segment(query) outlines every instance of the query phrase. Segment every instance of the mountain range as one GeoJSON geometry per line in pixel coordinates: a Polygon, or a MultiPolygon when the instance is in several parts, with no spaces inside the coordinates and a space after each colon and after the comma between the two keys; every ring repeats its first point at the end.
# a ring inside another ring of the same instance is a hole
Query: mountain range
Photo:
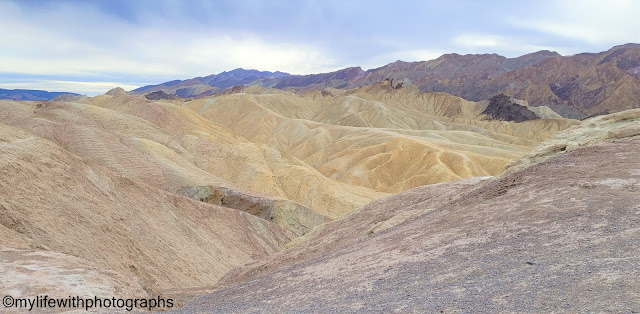
{"type": "Polygon", "coordinates": [[[50,100],[58,96],[63,95],[70,94],[76,96],[80,95],[78,94],[66,92],[50,92],[42,90],[37,90],[15,89],[11,90],[7,89],[0,89],[0,99],[24,100],[27,101],[35,101],[50,100]]]}
{"type": "Polygon", "coordinates": [[[280,79],[291,75],[287,73],[277,71],[273,72],[253,70],[247,70],[239,68],[234,70],[220,73],[216,75],[211,75],[204,77],[197,77],[192,79],[182,80],[175,80],[156,85],[149,85],[138,88],[132,91],[132,94],[144,94],[156,91],[162,90],[167,93],[173,94],[179,97],[207,96],[237,85],[253,85],[254,82],[265,80],[272,80],[276,81],[280,79]]]}
{"type": "Polygon", "coordinates": [[[271,88],[299,90],[322,90],[328,88],[350,89],[368,85],[387,79],[395,81],[394,87],[401,83],[402,87],[428,92],[444,92],[473,101],[487,100],[500,93],[526,102],[532,106],[547,106],[564,117],[579,119],[600,114],[640,107],[640,44],[624,44],[599,53],[583,53],[570,56],[562,56],[558,53],[544,50],[509,59],[495,54],[462,55],[451,53],[430,61],[410,62],[398,61],[381,67],[365,71],[359,67],[351,67],[329,73],[302,75],[292,75],[280,72],[264,72],[240,69],[209,76],[180,81],[172,81],[157,85],[146,86],[132,91],[134,95],[160,90],[182,97],[198,97],[218,92],[235,85],[257,85],[271,88]]]}

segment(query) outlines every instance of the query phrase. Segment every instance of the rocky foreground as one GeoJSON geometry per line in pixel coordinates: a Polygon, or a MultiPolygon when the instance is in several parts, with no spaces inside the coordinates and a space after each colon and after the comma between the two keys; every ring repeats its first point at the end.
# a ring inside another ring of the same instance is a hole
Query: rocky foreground
{"type": "Polygon", "coordinates": [[[178,311],[183,313],[214,312],[478,312],[514,311],[521,312],[601,312],[640,312],[640,165],[637,158],[640,147],[639,113],[632,111],[587,122],[549,140],[530,156],[526,167],[516,163],[516,169],[495,180],[473,179],[420,187],[373,202],[361,210],[317,229],[305,243],[231,272],[219,283],[218,290],[193,300],[178,311]],[[569,149],[558,142],[563,138],[572,139],[569,149]],[[593,134],[605,134],[597,141],[584,140],[597,138],[593,134]]]}

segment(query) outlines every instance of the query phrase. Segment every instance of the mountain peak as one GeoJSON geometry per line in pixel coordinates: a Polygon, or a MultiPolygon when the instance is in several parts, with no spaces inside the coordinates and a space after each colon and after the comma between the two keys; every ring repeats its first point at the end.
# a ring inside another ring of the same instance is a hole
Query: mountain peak
{"type": "Polygon", "coordinates": [[[531,53],[520,56],[520,57],[529,56],[534,56],[532,55],[539,56],[545,56],[554,57],[561,56],[558,52],[554,51],[547,50],[545,49],[546,50],[541,50],[531,53]]]}
{"type": "Polygon", "coordinates": [[[627,44],[618,45],[611,48],[610,50],[614,50],[622,48],[640,48],[640,44],[636,43],[625,43],[627,44]]]}
{"type": "Polygon", "coordinates": [[[124,89],[120,87],[116,87],[106,92],[105,95],[115,96],[126,95],[127,95],[127,93],[124,89]]]}
{"type": "Polygon", "coordinates": [[[252,75],[256,75],[262,78],[275,76],[278,77],[288,76],[292,74],[284,72],[278,71],[273,72],[269,71],[263,71],[252,69],[237,68],[229,71],[220,72],[222,73],[207,76],[205,79],[210,77],[224,75],[233,75],[243,77],[251,76],[252,75]]]}

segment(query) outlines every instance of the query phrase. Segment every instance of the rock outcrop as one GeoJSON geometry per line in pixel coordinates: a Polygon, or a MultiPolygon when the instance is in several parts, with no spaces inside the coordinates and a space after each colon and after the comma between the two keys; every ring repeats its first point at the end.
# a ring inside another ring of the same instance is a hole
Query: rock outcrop
{"type": "Polygon", "coordinates": [[[580,148],[602,142],[607,142],[625,140],[640,136],[640,109],[633,109],[612,114],[600,116],[584,120],[581,123],[561,132],[555,134],[535,148],[524,157],[511,164],[505,169],[504,174],[514,172],[544,161],[563,153],[570,152],[580,148]]]}
{"type": "Polygon", "coordinates": [[[508,96],[500,94],[491,98],[488,105],[482,113],[489,120],[495,120],[519,122],[538,119],[537,115],[526,107],[512,102],[508,96]]]}
{"type": "Polygon", "coordinates": [[[179,189],[177,193],[202,202],[231,208],[243,211],[269,221],[277,223],[298,236],[306,234],[316,226],[329,221],[329,218],[321,215],[308,208],[289,200],[276,198],[249,192],[241,192],[236,189],[231,189],[226,187],[212,186],[190,186],[179,189]]]}
{"type": "Polygon", "coordinates": [[[145,95],[144,97],[149,100],[170,100],[179,99],[179,97],[175,95],[166,93],[162,90],[159,90],[145,95]]]}

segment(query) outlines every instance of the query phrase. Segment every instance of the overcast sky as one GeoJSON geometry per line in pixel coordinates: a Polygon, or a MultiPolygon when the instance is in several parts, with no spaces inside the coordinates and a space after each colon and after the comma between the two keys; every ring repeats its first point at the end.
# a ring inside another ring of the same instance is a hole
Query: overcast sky
{"type": "Polygon", "coordinates": [[[84,1],[69,0],[41,1],[32,0],[12,1],[0,0],[0,88],[21,88],[79,92],[91,95],[100,94],[115,86],[121,86],[128,90],[144,85],[208,75],[240,67],[244,68],[304,74],[332,71],[349,66],[360,66],[364,69],[374,68],[397,60],[416,61],[433,59],[445,53],[493,53],[513,57],[543,49],[553,50],[565,55],[583,52],[600,52],[619,44],[640,41],[640,25],[637,21],[640,2],[631,0],[581,1],[372,1],[327,0],[309,1],[250,1],[124,0],[84,1]]]}

